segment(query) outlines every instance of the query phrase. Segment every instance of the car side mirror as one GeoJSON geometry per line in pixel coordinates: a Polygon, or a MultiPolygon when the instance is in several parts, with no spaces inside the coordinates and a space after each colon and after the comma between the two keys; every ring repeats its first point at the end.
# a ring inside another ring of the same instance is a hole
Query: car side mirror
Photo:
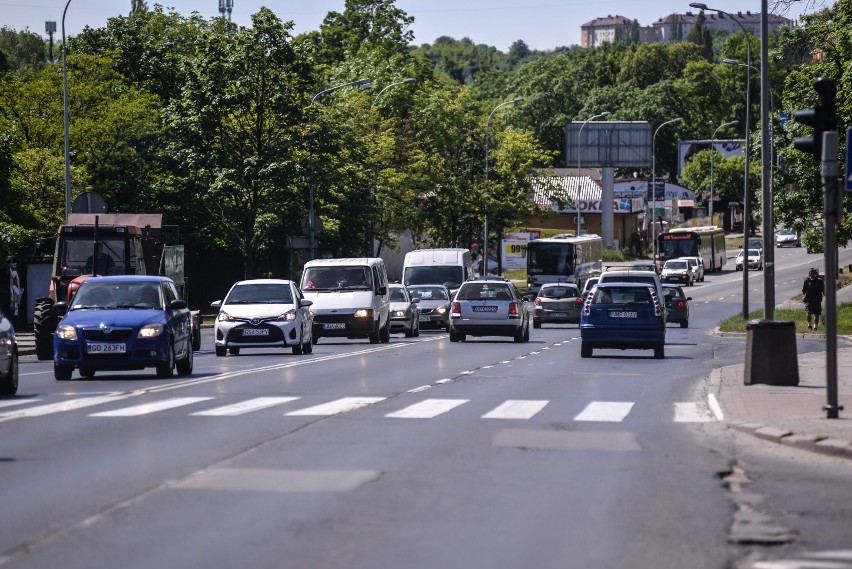
{"type": "Polygon", "coordinates": [[[61,316],[67,313],[68,307],[68,303],[64,301],[55,302],[51,308],[52,313],[56,315],[61,316]]]}
{"type": "Polygon", "coordinates": [[[169,302],[169,310],[181,310],[187,308],[187,304],[185,300],[176,299],[169,302]]]}
{"type": "Polygon", "coordinates": [[[692,299],[692,297],[687,297],[686,299],[687,301],[691,301],[692,299]]]}
{"type": "Polygon", "coordinates": [[[525,302],[531,302],[534,300],[532,295],[524,295],[521,299],[525,302]]]}
{"type": "Polygon", "coordinates": [[[312,305],[314,301],[305,299],[301,299],[299,302],[299,306],[302,307],[308,307],[312,305]]]}
{"type": "Polygon", "coordinates": [[[379,295],[387,295],[388,291],[387,292],[387,287],[383,286],[381,287],[379,287],[378,291],[377,291],[379,295]]]}
{"type": "Polygon", "coordinates": [[[222,300],[216,300],[210,304],[210,307],[215,308],[221,308],[222,304],[222,300]]]}

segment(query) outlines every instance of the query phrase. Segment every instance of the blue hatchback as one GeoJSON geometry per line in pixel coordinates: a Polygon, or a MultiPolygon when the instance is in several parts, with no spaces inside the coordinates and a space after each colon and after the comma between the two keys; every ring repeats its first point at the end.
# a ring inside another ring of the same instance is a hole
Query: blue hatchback
{"type": "Polygon", "coordinates": [[[641,283],[611,282],[597,284],[586,299],[582,312],[580,325],[581,339],[581,357],[590,358],[595,348],[626,349],[654,349],[654,358],[664,358],[665,334],[665,314],[654,287],[641,283]]]}
{"type": "Polygon", "coordinates": [[[53,309],[63,316],[54,335],[54,374],[57,381],[70,380],[75,367],[83,378],[93,377],[97,371],[136,370],[154,367],[159,378],[172,377],[175,368],[180,375],[191,374],[193,366],[192,335],[192,317],[185,301],[179,298],[175,283],[165,276],[130,276],[89,277],[81,285],[69,305],[58,301],[53,309]]]}

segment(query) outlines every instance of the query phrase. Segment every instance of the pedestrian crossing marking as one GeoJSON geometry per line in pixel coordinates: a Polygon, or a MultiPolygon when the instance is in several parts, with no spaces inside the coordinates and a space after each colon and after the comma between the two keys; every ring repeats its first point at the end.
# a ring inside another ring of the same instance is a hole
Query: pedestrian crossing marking
{"type": "Polygon", "coordinates": [[[157,402],[154,402],[88,415],[94,417],[124,417],[139,416],[154,413],[160,411],[179,407],[213,399],[213,397],[184,397],[182,398],[172,398],[157,402]]]}
{"type": "Polygon", "coordinates": [[[385,397],[346,397],[330,402],[287,413],[286,416],[330,416],[358,409],[385,400],[385,397]]]}
{"type": "Polygon", "coordinates": [[[634,404],[633,402],[604,402],[597,401],[589,403],[581,413],[574,417],[574,421],[607,422],[622,422],[630,412],[634,404]]]}
{"type": "Polygon", "coordinates": [[[494,409],[483,415],[482,418],[491,419],[513,419],[517,420],[530,419],[542,410],[548,403],[548,401],[542,400],[528,400],[524,401],[518,400],[508,400],[494,409]]]}
{"type": "Polygon", "coordinates": [[[707,406],[701,403],[691,402],[686,402],[682,403],[675,403],[674,414],[674,422],[689,422],[693,423],[706,422],[713,422],[715,419],[707,406]]]}
{"type": "Polygon", "coordinates": [[[236,416],[282,404],[300,399],[299,397],[260,397],[237,403],[190,414],[194,416],[236,416]]]}
{"type": "Polygon", "coordinates": [[[16,399],[10,400],[0,401],[0,408],[38,402],[42,400],[35,398],[31,398],[27,399],[25,398],[16,399]]]}
{"type": "Polygon", "coordinates": [[[385,417],[394,418],[433,418],[468,402],[468,399],[427,399],[427,400],[414,404],[392,413],[385,415],[385,417]]]}
{"type": "Polygon", "coordinates": [[[771,561],[763,561],[757,562],[753,565],[753,569],[852,569],[852,550],[836,550],[832,551],[826,551],[806,553],[795,559],[786,559],[771,561]]]}

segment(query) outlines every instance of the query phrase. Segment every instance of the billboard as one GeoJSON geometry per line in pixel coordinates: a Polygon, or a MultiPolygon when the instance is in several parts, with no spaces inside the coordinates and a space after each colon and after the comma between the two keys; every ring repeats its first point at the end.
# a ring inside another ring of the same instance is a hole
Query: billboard
{"type": "Polygon", "coordinates": [[[716,151],[722,154],[727,158],[734,156],[743,156],[744,139],[737,139],[723,140],[717,139],[715,140],[703,140],[681,141],[678,144],[678,177],[682,174],[683,168],[685,164],[691,157],[699,152],[710,149],[712,144],[716,151]]]}
{"type": "Polygon", "coordinates": [[[652,144],[651,123],[644,121],[588,121],[586,122],[571,122],[566,125],[566,164],[592,168],[636,168],[651,167],[651,150],[652,144]]]}

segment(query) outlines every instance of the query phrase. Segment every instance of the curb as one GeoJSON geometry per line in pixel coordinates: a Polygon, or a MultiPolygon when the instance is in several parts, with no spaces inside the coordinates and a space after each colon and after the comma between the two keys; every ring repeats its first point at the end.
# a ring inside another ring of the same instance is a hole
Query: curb
{"type": "Polygon", "coordinates": [[[830,438],[820,435],[808,435],[796,434],[789,430],[768,426],[758,423],[750,423],[728,422],[728,426],[738,431],[749,434],[761,439],[780,444],[794,447],[840,458],[852,459],[852,442],[830,438]]]}

